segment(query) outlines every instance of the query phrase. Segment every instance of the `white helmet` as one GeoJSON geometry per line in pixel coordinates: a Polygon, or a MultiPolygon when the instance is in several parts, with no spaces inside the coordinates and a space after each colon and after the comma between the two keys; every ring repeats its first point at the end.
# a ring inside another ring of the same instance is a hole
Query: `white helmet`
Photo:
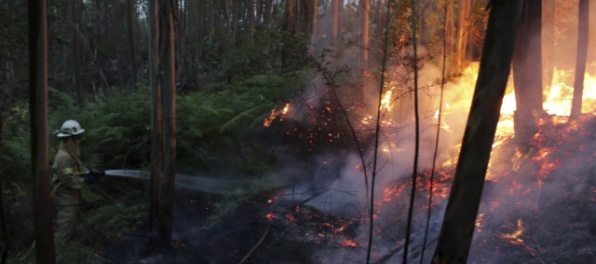
{"type": "Polygon", "coordinates": [[[62,125],[60,129],[57,133],[57,136],[61,138],[73,136],[78,135],[84,133],[85,130],[83,129],[82,128],[78,122],[74,120],[66,120],[62,125]]]}

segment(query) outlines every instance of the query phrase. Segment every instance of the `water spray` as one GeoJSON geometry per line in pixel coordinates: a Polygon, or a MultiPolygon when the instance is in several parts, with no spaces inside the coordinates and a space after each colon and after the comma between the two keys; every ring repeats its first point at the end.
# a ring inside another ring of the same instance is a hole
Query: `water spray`
{"type": "MultiPolygon", "coordinates": [[[[238,189],[262,186],[267,183],[263,180],[251,180],[229,179],[219,179],[201,176],[186,175],[180,174],[176,174],[176,187],[199,191],[207,193],[218,194],[229,192],[238,189]]],[[[115,169],[113,170],[105,170],[105,176],[122,177],[144,180],[150,180],[150,172],[145,170],[121,169],[115,169]]]]}

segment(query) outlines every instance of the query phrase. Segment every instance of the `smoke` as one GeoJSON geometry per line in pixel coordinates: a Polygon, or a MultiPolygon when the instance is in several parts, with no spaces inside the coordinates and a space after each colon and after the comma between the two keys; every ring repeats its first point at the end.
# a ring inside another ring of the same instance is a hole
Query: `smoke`
{"type": "MultiPolygon", "coordinates": [[[[593,164],[596,143],[590,140],[581,152],[572,152],[558,145],[551,150],[569,154],[553,154],[545,156],[551,161],[538,160],[540,147],[525,156],[517,156],[513,138],[505,141],[499,152],[493,153],[485,186],[469,263],[501,263],[524,259],[532,259],[543,252],[546,245],[559,249],[550,242],[536,241],[537,237],[553,239],[539,234],[545,226],[554,228],[555,223],[562,225],[571,220],[582,224],[581,230],[585,230],[586,222],[558,216],[556,212],[572,197],[583,197],[589,185],[589,172],[595,168],[584,164],[593,164]],[[541,170],[553,163],[555,170],[543,175],[541,170]],[[506,236],[520,231],[518,240],[506,236]],[[541,215],[552,219],[543,220],[541,215]]],[[[379,78],[356,70],[348,71],[342,80],[364,79],[361,86],[339,81],[340,101],[349,107],[361,99],[364,110],[348,107],[348,118],[356,125],[366,124],[364,130],[373,131],[379,97],[391,91],[391,108],[382,108],[374,203],[373,251],[374,259],[384,259],[388,263],[395,263],[401,260],[409,195],[409,187],[414,157],[414,122],[413,73],[405,61],[393,61],[388,67],[382,95],[379,94],[379,78]],[[352,98],[360,89],[362,98],[352,98]]],[[[371,170],[375,150],[370,143],[364,150],[364,157],[368,171],[368,187],[367,191],[359,152],[355,149],[336,153],[332,151],[312,157],[314,169],[309,170],[317,183],[303,184],[290,191],[304,195],[292,197],[297,200],[312,197],[312,190],[319,190],[306,204],[336,215],[362,219],[355,239],[359,246],[351,249],[330,247],[322,247],[313,254],[312,258],[323,263],[361,263],[365,257],[368,240],[368,220],[371,170]]],[[[437,167],[451,177],[456,163],[478,72],[478,64],[472,64],[458,77],[450,79],[444,86],[444,100],[441,124],[437,124],[442,69],[433,60],[424,60],[419,72],[420,136],[419,170],[421,174],[432,167],[437,125],[440,129],[437,167]]],[[[416,197],[410,260],[419,260],[426,221],[428,191],[420,191],[416,197]]],[[[435,196],[429,226],[429,237],[424,259],[430,261],[440,229],[447,198],[435,196]]],[[[359,60],[359,48],[354,46],[344,48],[334,45],[325,64],[333,73],[359,60]]],[[[311,102],[323,102],[326,80],[318,76],[311,79],[305,97],[311,102]]],[[[442,189],[434,192],[448,194],[450,182],[442,182],[436,187],[442,189]]],[[[594,243],[589,243],[582,252],[596,252],[594,243]]],[[[581,241],[589,241],[589,234],[574,236],[581,241]]],[[[400,56],[407,59],[412,53],[407,47],[400,56]]],[[[425,48],[421,46],[419,57],[428,58],[425,48]]],[[[418,178],[425,184],[428,180],[428,173],[418,178]]],[[[573,248],[574,243],[565,240],[566,247],[573,248]]],[[[501,134],[499,140],[508,138],[512,134],[501,134]]],[[[593,218],[595,212],[592,208],[588,213],[593,218]]],[[[507,90],[512,89],[511,79],[507,90]]],[[[507,114],[513,110],[508,105],[507,114]]],[[[506,97],[506,104],[512,99],[506,97]]],[[[304,116],[297,115],[297,121],[304,116]]],[[[558,140],[554,136],[548,140],[558,140]]],[[[559,233],[551,235],[562,237],[559,233]]]]}

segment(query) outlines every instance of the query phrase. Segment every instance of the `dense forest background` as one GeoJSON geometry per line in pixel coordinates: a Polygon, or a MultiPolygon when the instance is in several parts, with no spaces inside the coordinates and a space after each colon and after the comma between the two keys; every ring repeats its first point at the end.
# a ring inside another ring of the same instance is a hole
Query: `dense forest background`
{"type": "MultiPolygon", "coordinates": [[[[376,107],[371,101],[377,96],[384,58],[388,60],[387,87],[393,82],[403,84],[394,94],[412,95],[412,8],[409,0],[395,0],[388,17],[387,0],[217,0],[195,1],[174,0],[176,112],[176,170],[181,173],[206,175],[227,179],[266,179],[275,183],[279,167],[289,155],[294,162],[307,162],[309,156],[332,149],[339,151],[353,148],[350,137],[341,137],[332,142],[327,137],[345,125],[334,95],[337,90],[344,104],[369,109],[376,107]],[[306,119],[317,119],[308,125],[279,121],[270,126],[263,124],[289,101],[296,102],[306,119]],[[337,111],[325,112],[329,106],[337,111]]],[[[49,0],[47,4],[48,20],[49,131],[55,131],[65,119],[76,119],[86,130],[82,151],[84,166],[111,169],[149,169],[151,164],[151,92],[150,83],[148,3],[142,0],[49,0]]],[[[33,232],[29,111],[27,90],[29,79],[27,4],[22,0],[0,0],[0,169],[2,193],[2,255],[12,263],[27,263],[33,259],[33,232]]],[[[458,77],[469,64],[479,60],[488,16],[486,0],[438,1],[415,1],[419,70],[437,69],[446,57],[446,81],[458,77]]],[[[63,260],[89,264],[100,260],[106,247],[123,235],[147,228],[150,186],[146,180],[107,177],[83,190],[85,220],[75,245],[76,254],[63,254],[63,260]]],[[[543,80],[552,80],[554,69],[575,69],[576,43],[567,40],[577,38],[577,0],[544,0],[542,13],[543,55],[543,80]]],[[[262,199],[271,186],[264,185],[250,193],[202,196],[214,221],[251,199],[262,199]]],[[[440,74],[428,74],[428,86],[422,87],[430,94],[439,87],[440,74]]],[[[51,154],[59,142],[49,134],[51,154]]],[[[588,52],[588,62],[594,61],[596,54],[588,52]]],[[[596,71],[594,64],[588,64],[588,71],[596,71]]],[[[70,249],[56,249],[60,252],[75,252],[70,249]]],[[[412,108],[412,104],[401,104],[403,108],[412,108]]]]}

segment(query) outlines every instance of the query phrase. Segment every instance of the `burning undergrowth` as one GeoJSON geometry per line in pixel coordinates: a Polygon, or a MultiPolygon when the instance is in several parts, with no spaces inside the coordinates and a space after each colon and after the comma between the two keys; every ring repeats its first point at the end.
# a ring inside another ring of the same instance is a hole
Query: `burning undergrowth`
{"type": "MultiPolygon", "coordinates": [[[[177,203],[175,237],[178,247],[171,252],[151,252],[145,244],[145,263],[162,263],[172,259],[189,261],[193,263],[362,263],[366,260],[370,221],[371,173],[364,177],[364,170],[371,171],[375,119],[365,101],[343,97],[339,100],[323,85],[316,88],[323,94],[308,95],[286,102],[274,109],[264,123],[270,133],[280,138],[272,148],[283,165],[275,176],[283,182],[280,188],[257,194],[236,204],[235,210],[213,221],[206,198],[199,194],[188,194],[194,197],[179,196],[177,203]],[[353,134],[359,141],[362,152],[358,151],[353,134]]],[[[538,122],[539,131],[521,152],[513,133],[511,89],[504,100],[501,119],[495,140],[469,259],[469,263],[592,263],[596,252],[596,207],[594,174],[596,161],[596,116],[589,114],[569,123],[566,116],[544,115],[538,122]]],[[[457,160],[461,139],[477,66],[472,66],[465,71],[460,79],[446,85],[446,102],[440,125],[441,138],[435,172],[431,173],[436,126],[438,119],[436,93],[429,93],[422,116],[421,155],[414,208],[410,261],[417,261],[424,255],[424,263],[429,263],[435,247],[457,160]],[[427,243],[423,246],[428,209],[428,196],[433,193],[427,243]]],[[[397,263],[401,261],[410,193],[414,135],[411,116],[396,115],[386,106],[382,115],[377,174],[373,207],[372,250],[372,263],[397,263]]],[[[409,106],[410,98],[399,98],[407,89],[389,81],[387,87],[395,87],[385,103],[409,106]]]]}

